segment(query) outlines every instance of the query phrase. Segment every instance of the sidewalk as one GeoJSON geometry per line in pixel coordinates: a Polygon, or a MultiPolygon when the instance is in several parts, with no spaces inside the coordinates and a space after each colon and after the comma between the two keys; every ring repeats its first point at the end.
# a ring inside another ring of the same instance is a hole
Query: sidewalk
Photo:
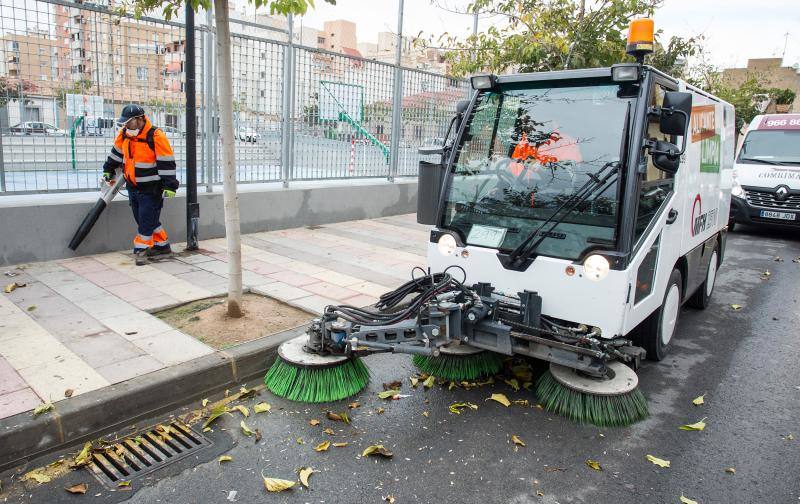
{"type": "MultiPolygon", "coordinates": [[[[28,285],[0,295],[0,419],[30,410],[44,401],[65,401],[65,391],[71,388],[73,397],[213,353],[214,349],[162,322],[151,313],[165,308],[226,292],[225,239],[201,241],[198,253],[136,268],[129,253],[122,252],[3,268],[19,274],[13,277],[2,276],[3,285],[13,282],[28,285]]],[[[243,283],[254,292],[267,295],[317,315],[326,304],[346,303],[361,306],[374,303],[379,295],[408,280],[413,266],[423,266],[428,233],[425,226],[417,225],[414,214],[244,235],[243,239],[243,283]]]]}

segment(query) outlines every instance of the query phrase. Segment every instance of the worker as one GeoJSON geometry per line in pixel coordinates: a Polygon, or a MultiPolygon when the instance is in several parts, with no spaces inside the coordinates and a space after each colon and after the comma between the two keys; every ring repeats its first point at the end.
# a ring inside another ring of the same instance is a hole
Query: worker
{"type": "Polygon", "coordinates": [[[147,259],[171,254],[171,249],[166,232],[160,221],[160,215],[163,204],[163,197],[173,197],[179,186],[179,182],[176,177],[176,166],[173,149],[163,131],[152,125],[141,105],[130,104],[124,107],[117,123],[121,128],[116,138],[103,168],[103,177],[106,182],[112,182],[117,169],[122,167],[133,215],[138,228],[133,243],[133,251],[136,265],[146,265],[147,259]]]}

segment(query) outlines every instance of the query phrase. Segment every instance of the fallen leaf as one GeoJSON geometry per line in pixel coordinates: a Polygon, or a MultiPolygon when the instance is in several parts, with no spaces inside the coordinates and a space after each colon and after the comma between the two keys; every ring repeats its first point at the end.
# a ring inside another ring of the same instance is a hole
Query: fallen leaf
{"type": "Polygon", "coordinates": [[[243,405],[237,405],[232,408],[232,409],[237,410],[245,417],[249,417],[250,413],[249,409],[245,406],[243,405]]]}
{"type": "Polygon", "coordinates": [[[452,381],[448,383],[448,391],[452,390],[452,389],[457,387],[457,383],[452,381]]]}
{"type": "Polygon", "coordinates": [[[730,305],[733,311],[738,311],[742,309],[742,305],[734,304],[732,304],[730,305]]]}
{"type": "Polygon", "coordinates": [[[202,432],[210,432],[212,429],[209,427],[204,427],[202,430],[202,432]]]}
{"type": "Polygon", "coordinates": [[[131,484],[131,482],[129,481],[119,481],[117,485],[118,487],[123,488],[129,488],[131,484]]]}
{"type": "Polygon", "coordinates": [[[692,403],[697,406],[705,404],[704,403],[704,398],[705,394],[702,395],[692,400],[692,403]]]}
{"type": "Polygon", "coordinates": [[[299,471],[299,478],[301,483],[307,488],[309,488],[309,477],[315,472],[312,468],[308,467],[302,467],[299,471]]]}
{"type": "Polygon", "coordinates": [[[589,459],[585,461],[586,465],[592,469],[597,471],[601,471],[602,469],[601,465],[597,461],[589,459]]]}
{"type": "Polygon", "coordinates": [[[669,468],[670,466],[670,461],[658,458],[652,455],[648,454],[647,453],[646,458],[646,459],[655,465],[656,465],[663,468],[669,468]]]}
{"type": "Polygon", "coordinates": [[[262,475],[264,485],[267,491],[272,492],[279,492],[287,490],[292,488],[296,483],[295,481],[273,478],[267,478],[262,475]]]}
{"type": "Polygon", "coordinates": [[[91,451],[92,446],[91,442],[86,442],[82,449],[74,459],[73,463],[75,467],[81,467],[89,464],[92,460],[91,451]]]}
{"type": "Polygon", "coordinates": [[[46,412],[53,410],[54,406],[52,402],[46,402],[48,403],[43,403],[36,407],[33,411],[33,416],[37,416],[46,412]]]}
{"type": "Polygon", "coordinates": [[[776,256],[773,260],[776,262],[783,262],[783,260],[780,256],[776,256]]]}
{"type": "Polygon", "coordinates": [[[305,442],[302,437],[297,437],[295,441],[299,445],[305,444],[305,442]]]}
{"type": "Polygon", "coordinates": [[[693,500],[682,495],[680,497],[680,502],[683,504],[697,504],[699,503],[695,500],[693,500]]]}
{"type": "Polygon", "coordinates": [[[250,436],[254,434],[255,433],[251,430],[249,428],[245,423],[243,419],[240,423],[240,425],[241,429],[244,435],[250,436]]]}
{"type": "Polygon", "coordinates": [[[73,494],[84,494],[86,493],[88,489],[88,485],[85,483],[79,483],[65,488],[66,491],[73,494]]]}
{"type": "Polygon", "coordinates": [[[393,453],[385,448],[383,445],[371,445],[366,448],[362,453],[362,457],[373,455],[378,455],[382,456],[386,458],[391,458],[393,455],[393,453]]]}
{"type": "Polygon", "coordinates": [[[260,442],[262,438],[262,434],[260,430],[261,429],[256,428],[255,433],[255,438],[254,442],[256,443],[260,442]]]}
{"type": "Polygon", "coordinates": [[[224,462],[228,462],[233,460],[232,456],[224,455],[222,456],[220,456],[218,460],[218,463],[221,464],[224,462]]]}
{"type": "Polygon", "coordinates": [[[325,428],[324,430],[323,428],[323,433],[327,434],[332,436],[336,434],[335,433],[332,428],[325,428]]]}
{"type": "Polygon", "coordinates": [[[398,394],[399,394],[400,391],[396,389],[389,389],[391,390],[386,390],[378,393],[378,397],[381,399],[389,399],[394,396],[398,394]]]}
{"type": "Polygon", "coordinates": [[[399,389],[402,387],[402,382],[398,380],[393,381],[385,383],[382,384],[384,391],[399,389]]]}
{"type": "Polygon", "coordinates": [[[335,442],[337,443],[332,443],[332,446],[337,447],[345,447],[350,443],[346,442],[335,442]]]}
{"type": "Polygon", "coordinates": [[[512,444],[513,443],[516,445],[523,446],[523,447],[527,445],[518,437],[519,436],[513,435],[511,437],[512,444]]]}
{"type": "Polygon", "coordinates": [[[390,494],[383,498],[384,501],[389,503],[390,504],[395,504],[396,501],[394,496],[390,494]]]}
{"type": "Polygon", "coordinates": [[[424,411],[423,410],[422,415],[427,418],[428,416],[429,418],[429,413],[428,411],[424,411]]]}
{"type": "Polygon", "coordinates": [[[419,382],[419,379],[416,377],[411,377],[410,380],[412,387],[416,388],[419,382]]]}
{"type": "Polygon", "coordinates": [[[385,411],[386,410],[382,407],[380,407],[376,409],[377,414],[383,414],[385,411]]]}
{"type": "Polygon", "coordinates": [[[18,286],[17,282],[13,282],[11,283],[6,285],[4,289],[4,292],[8,294],[12,293],[18,286]]]}
{"type": "Polygon", "coordinates": [[[312,426],[316,426],[320,424],[320,420],[316,419],[312,419],[307,423],[312,426]]]}
{"type": "Polygon", "coordinates": [[[530,365],[523,364],[521,365],[517,365],[512,367],[512,372],[516,378],[524,382],[532,381],[533,375],[530,365]]]}
{"type": "Polygon", "coordinates": [[[703,431],[706,425],[707,424],[703,421],[707,418],[704,418],[699,421],[692,424],[683,425],[679,427],[681,430],[696,431],[703,431]]]}
{"type": "Polygon", "coordinates": [[[513,401],[511,401],[515,404],[525,407],[530,407],[530,403],[529,400],[525,399],[517,399],[513,401]]]}
{"type": "Polygon", "coordinates": [[[253,407],[254,413],[258,414],[259,413],[263,413],[272,411],[271,410],[271,406],[270,404],[265,402],[260,402],[262,403],[255,404],[253,407]]]}
{"type": "Polygon", "coordinates": [[[68,398],[73,396],[72,395],[74,394],[74,390],[70,388],[71,389],[66,389],[64,393],[64,396],[68,398]]]}
{"type": "Polygon", "coordinates": [[[209,401],[207,398],[205,399],[203,399],[201,403],[201,406],[204,408],[208,405],[209,401]]]}
{"type": "Polygon", "coordinates": [[[353,402],[348,405],[349,410],[350,409],[355,409],[360,407],[360,403],[358,402],[353,402]]]}
{"type": "Polygon", "coordinates": [[[230,415],[228,408],[224,405],[218,405],[212,409],[207,420],[203,425],[203,428],[209,427],[211,424],[221,416],[225,414],[230,415]]]}
{"type": "Polygon", "coordinates": [[[43,468],[38,468],[27,473],[21,478],[24,480],[33,480],[41,484],[47,483],[51,481],[50,477],[42,472],[43,468]]]}
{"type": "Polygon", "coordinates": [[[532,386],[532,382],[524,382],[523,384],[523,388],[526,390],[530,390],[532,386]]]}
{"type": "Polygon", "coordinates": [[[477,410],[478,406],[472,403],[466,402],[460,403],[454,403],[449,406],[449,411],[454,414],[461,414],[462,410],[468,409],[477,410]]]}
{"type": "Polygon", "coordinates": [[[736,471],[734,467],[729,467],[725,469],[725,472],[731,474],[735,474],[736,471]]]}
{"type": "Polygon", "coordinates": [[[504,382],[510,386],[514,391],[519,391],[520,387],[518,380],[514,378],[510,379],[504,379],[504,382]]]}
{"type": "Polygon", "coordinates": [[[504,394],[500,393],[493,393],[490,398],[486,399],[487,400],[493,400],[501,404],[506,407],[509,407],[511,404],[507,397],[504,394]]]}
{"type": "Polygon", "coordinates": [[[331,445],[331,441],[325,441],[321,443],[314,447],[314,450],[318,452],[323,452],[328,450],[331,445]]]}
{"type": "Polygon", "coordinates": [[[247,388],[243,386],[240,388],[239,395],[239,399],[247,399],[253,397],[257,394],[257,390],[255,389],[247,389],[247,388]]]}
{"type": "Polygon", "coordinates": [[[433,386],[435,382],[435,376],[432,375],[430,376],[424,380],[423,385],[424,387],[429,389],[429,388],[433,387],[433,386]]]}
{"type": "Polygon", "coordinates": [[[335,413],[328,411],[326,415],[329,420],[336,421],[340,421],[346,424],[350,423],[349,415],[345,412],[339,413],[335,413]]]}
{"type": "Polygon", "coordinates": [[[29,312],[33,311],[37,309],[37,307],[36,305],[32,305],[27,307],[27,311],[29,312]]]}

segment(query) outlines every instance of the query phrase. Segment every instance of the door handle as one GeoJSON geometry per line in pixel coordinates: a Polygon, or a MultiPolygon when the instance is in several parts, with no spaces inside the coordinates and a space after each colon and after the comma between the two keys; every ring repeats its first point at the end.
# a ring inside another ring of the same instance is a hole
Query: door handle
{"type": "Polygon", "coordinates": [[[677,210],[673,209],[670,209],[666,223],[668,225],[672,224],[677,220],[678,214],[677,210]]]}

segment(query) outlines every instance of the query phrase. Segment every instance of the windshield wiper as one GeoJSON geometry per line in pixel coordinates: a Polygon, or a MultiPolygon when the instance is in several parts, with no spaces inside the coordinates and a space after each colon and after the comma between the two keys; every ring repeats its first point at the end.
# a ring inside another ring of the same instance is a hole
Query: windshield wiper
{"type": "Polygon", "coordinates": [[[631,104],[628,103],[620,148],[620,161],[610,161],[605,164],[593,174],[588,174],[589,180],[558,207],[550,217],[526,237],[524,241],[511,252],[505,260],[511,267],[521,267],[542,241],[551,236],[552,231],[568,217],[572,211],[588,199],[599,189],[598,196],[602,194],[615,183],[620,168],[626,164],[630,126],[631,104]],[[550,228],[544,231],[544,227],[550,224],[550,228]],[[563,210],[563,215],[557,219],[556,218],[563,210]]]}
{"type": "Polygon", "coordinates": [[[739,161],[750,161],[758,163],[773,165],[782,165],[782,163],[780,162],[766,159],[745,157],[746,158],[740,158],[739,161]]]}

